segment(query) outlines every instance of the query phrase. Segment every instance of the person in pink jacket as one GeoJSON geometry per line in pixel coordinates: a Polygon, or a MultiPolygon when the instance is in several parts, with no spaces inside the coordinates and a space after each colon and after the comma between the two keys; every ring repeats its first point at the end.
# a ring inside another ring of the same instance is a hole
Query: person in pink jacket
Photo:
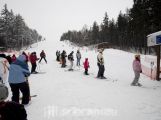
{"type": "Polygon", "coordinates": [[[88,58],[86,58],[84,63],[84,67],[85,71],[84,73],[85,75],[89,75],[88,72],[89,65],[88,58]]]}
{"type": "Polygon", "coordinates": [[[135,60],[133,62],[133,69],[135,76],[133,82],[130,84],[133,86],[143,86],[139,83],[140,73],[142,73],[141,64],[140,59],[140,55],[135,55],[135,60]]]}

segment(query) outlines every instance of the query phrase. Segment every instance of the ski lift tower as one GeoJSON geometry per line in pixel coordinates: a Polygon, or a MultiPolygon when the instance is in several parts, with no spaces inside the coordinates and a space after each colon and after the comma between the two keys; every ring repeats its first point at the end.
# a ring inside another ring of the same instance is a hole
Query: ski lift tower
{"type": "Polygon", "coordinates": [[[160,68],[160,52],[161,38],[161,31],[159,31],[148,35],[147,38],[147,43],[148,47],[155,46],[156,50],[157,58],[157,67],[156,80],[160,81],[160,71],[161,73],[160,68]]]}

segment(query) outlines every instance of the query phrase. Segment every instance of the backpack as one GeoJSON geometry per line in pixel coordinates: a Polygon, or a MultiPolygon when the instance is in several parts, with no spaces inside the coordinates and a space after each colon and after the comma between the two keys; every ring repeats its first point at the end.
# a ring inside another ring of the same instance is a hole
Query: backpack
{"type": "Polygon", "coordinates": [[[69,53],[68,58],[68,60],[71,60],[71,55],[69,53]]]}

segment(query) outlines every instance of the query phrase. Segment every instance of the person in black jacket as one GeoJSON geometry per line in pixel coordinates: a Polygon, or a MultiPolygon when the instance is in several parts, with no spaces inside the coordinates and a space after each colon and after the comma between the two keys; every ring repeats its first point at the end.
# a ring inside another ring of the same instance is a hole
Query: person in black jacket
{"type": "Polygon", "coordinates": [[[67,58],[66,51],[64,49],[63,52],[61,54],[61,58],[62,66],[60,67],[65,68],[66,66],[66,56],[67,58]]]}
{"type": "Polygon", "coordinates": [[[24,105],[16,103],[17,102],[13,102],[9,101],[5,102],[5,100],[8,96],[8,89],[4,84],[0,84],[0,120],[27,120],[27,115],[26,111],[24,107],[24,105]]]}
{"type": "Polygon", "coordinates": [[[40,52],[40,57],[41,57],[39,61],[39,64],[43,58],[47,64],[46,55],[44,51],[43,49],[41,53],[40,52]]]}

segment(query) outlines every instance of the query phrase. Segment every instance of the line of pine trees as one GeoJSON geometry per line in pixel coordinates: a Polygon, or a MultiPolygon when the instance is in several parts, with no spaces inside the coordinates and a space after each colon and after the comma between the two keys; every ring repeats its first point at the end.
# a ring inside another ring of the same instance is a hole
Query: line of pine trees
{"type": "Polygon", "coordinates": [[[12,10],[9,11],[7,7],[7,4],[5,4],[4,7],[1,12],[0,17],[0,47],[4,47],[7,51],[7,49],[12,49],[19,50],[23,47],[27,47],[32,44],[42,40],[42,36],[38,34],[38,32],[36,30],[32,29],[29,28],[26,24],[24,20],[20,14],[16,14],[15,16],[12,10]]]}
{"type": "Polygon", "coordinates": [[[133,2],[133,6],[131,9],[127,9],[125,15],[121,12],[120,12],[116,21],[114,19],[110,20],[106,11],[103,21],[99,26],[96,21],[94,22],[92,27],[88,28],[86,24],[80,31],[69,31],[65,33],[63,33],[60,39],[61,41],[66,40],[70,40],[70,41],[75,43],[80,46],[87,45],[97,44],[103,42],[107,42],[109,43],[111,47],[128,51],[132,50],[146,54],[150,54],[150,53],[154,52],[154,48],[150,47],[152,48],[147,47],[147,35],[151,33],[156,32],[161,30],[161,0],[134,0],[133,2]]]}

